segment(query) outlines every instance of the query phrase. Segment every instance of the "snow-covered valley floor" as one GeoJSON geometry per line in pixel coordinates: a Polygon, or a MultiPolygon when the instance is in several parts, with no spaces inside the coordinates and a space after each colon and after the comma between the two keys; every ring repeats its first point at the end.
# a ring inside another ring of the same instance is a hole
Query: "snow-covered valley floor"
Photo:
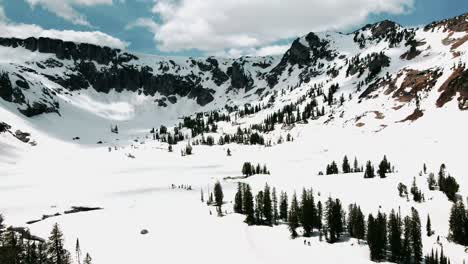
{"type": "MultiPolygon", "coordinates": [[[[330,196],[341,199],[345,208],[351,203],[358,203],[366,214],[400,208],[403,215],[407,215],[412,206],[418,209],[424,227],[426,216],[430,214],[435,235],[428,237],[423,234],[424,254],[437,247],[436,238],[440,236],[446,253],[453,263],[462,263],[467,257],[463,247],[446,241],[451,204],[442,192],[428,190],[427,175],[417,176],[426,162],[428,170],[436,173],[442,161],[460,184],[460,193],[465,196],[467,187],[464,125],[435,117],[429,122],[422,119],[412,125],[396,124],[378,133],[321,124],[317,121],[294,128],[295,141],[270,147],[232,145],[216,146],[194,146],[194,155],[182,157],[180,151],[184,144],[176,145],[172,153],[167,151],[167,145],[145,138],[145,134],[140,132],[140,142],[132,142],[125,135],[138,131],[149,131],[135,126],[132,131],[123,130],[116,136],[105,130],[102,135],[109,142],[102,145],[84,144],[49,136],[31,127],[33,137],[39,144],[34,147],[19,145],[9,146],[10,139],[3,133],[0,172],[0,212],[4,214],[9,225],[29,227],[34,234],[47,238],[53,224],[58,222],[64,231],[67,247],[73,252],[75,240],[79,237],[83,252],[89,252],[96,263],[112,264],[137,263],[285,263],[315,259],[319,263],[370,263],[368,247],[351,240],[335,244],[320,242],[317,236],[309,239],[311,246],[304,246],[302,237],[292,241],[286,225],[275,227],[250,227],[243,223],[244,216],[232,214],[232,202],[237,186],[235,181],[222,179],[231,176],[240,176],[242,164],[246,161],[267,165],[272,175],[257,175],[246,180],[256,192],[267,183],[279,191],[300,192],[303,187],[312,188],[322,202],[330,196]],[[369,160],[378,163],[385,154],[398,171],[384,179],[364,179],[362,173],[318,176],[333,159],[340,164],[345,154],[352,160],[356,156],[361,164],[369,160]],[[227,216],[219,218],[213,209],[200,201],[200,188],[206,194],[217,179],[221,180],[225,195],[227,216]],[[427,201],[419,204],[399,197],[396,185],[401,182],[410,187],[414,176],[427,201]],[[28,226],[27,221],[39,219],[45,214],[61,213],[73,206],[99,206],[104,210],[56,216],[28,226]],[[191,185],[192,190],[172,189],[170,185],[191,185]],[[118,150],[108,151],[108,144],[119,146],[118,150]],[[231,158],[226,155],[227,147],[233,152],[231,158]],[[142,228],[150,232],[146,235],[139,234],[142,228]],[[127,157],[128,152],[134,155],[134,159],[127,157]]],[[[85,134],[86,127],[77,128],[77,136],[85,134]]]]}

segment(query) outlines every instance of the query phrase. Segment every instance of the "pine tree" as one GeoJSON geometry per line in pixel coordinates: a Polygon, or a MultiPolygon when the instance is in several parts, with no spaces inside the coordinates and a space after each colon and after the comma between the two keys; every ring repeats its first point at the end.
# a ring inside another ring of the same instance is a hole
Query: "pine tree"
{"type": "Polygon", "coordinates": [[[329,233],[329,241],[330,243],[334,243],[338,241],[342,232],[343,232],[343,215],[342,210],[341,203],[339,199],[333,200],[330,196],[326,204],[326,223],[329,233]]]}
{"type": "Polygon", "coordinates": [[[78,264],[81,264],[81,250],[79,240],[77,237],[75,249],[76,255],[76,259],[78,264]]]}
{"type": "Polygon", "coordinates": [[[390,172],[390,165],[388,161],[387,160],[386,156],[384,154],[384,157],[380,164],[379,165],[378,173],[381,179],[386,177],[386,173],[390,172]]]}
{"type": "Polygon", "coordinates": [[[280,216],[279,216],[281,220],[286,221],[284,222],[288,221],[288,198],[286,193],[284,192],[281,193],[280,202],[280,216]]]}
{"type": "Polygon", "coordinates": [[[242,189],[242,185],[239,181],[237,191],[235,195],[234,204],[234,212],[236,213],[243,214],[243,197],[242,193],[243,187],[242,189]]]}
{"type": "Polygon", "coordinates": [[[303,189],[301,200],[301,208],[300,221],[302,226],[304,230],[304,236],[308,237],[311,235],[312,229],[314,226],[314,221],[316,217],[315,214],[315,207],[313,199],[312,191],[308,191],[305,189],[303,189]]]}
{"type": "Polygon", "coordinates": [[[265,220],[265,224],[271,226],[273,223],[273,212],[271,196],[270,192],[270,188],[267,183],[264,188],[263,205],[263,213],[265,220]]]}
{"type": "Polygon", "coordinates": [[[224,197],[222,187],[219,181],[217,181],[214,186],[214,189],[215,203],[218,208],[219,212],[219,214],[222,214],[222,212],[221,208],[223,203],[223,199],[224,197]]]}
{"type": "Polygon", "coordinates": [[[405,264],[411,264],[412,259],[412,255],[411,234],[411,229],[412,221],[410,217],[406,216],[404,219],[404,236],[402,246],[402,253],[401,262],[405,264]]]}
{"type": "Polygon", "coordinates": [[[466,245],[468,244],[467,237],[468,233],[468,229],[466,228],[468,224],[467,213],[465,206],[462,200],[461,200],[453,204],[450,215],[449,220],[449,234],[448,238],[455,242],[461,244],[466,245]]]}
{"type": "Polygon", "coordinates": [[[83,264],[92,264],[92,259],[88,253],[87,253],[84,260],[83,264]]]}
{"type": "Polygon", "coordinates": [[[429,175],[427,182],[428,180],[428,186],[429,190],[435,190],[436,188],[437,183],[435,178],[434,173],[431,172],[429,175]]]}
{"type": "Polygon", "coordinates": [[[291,233],[291,237],[295,239],[298,235],[296,230],[299,226],[299,207],[297,199],[296,193],[294,193],[292,199],[290,208],[289,212],[288,221],[288,225],[291,233]]]}
{"type": "Polygon", "coordinates": [[[57,223],[54,225],[47,243],[47,253],[50,264],[69,264],[71,263],[70,256],[69,252],[64,248],[64,243],[63,234],[60,229],[57,223]]]}
{"type": "Polygon", "coordinates": [[[276,193],[276,189],[277,188],[273,187],[272,192],[272,196],[273,214],[273,223],[275,226],[278,222],[279,217],[278,206],[278,201],[276,193]]]}
{"type": "Polygon", "coordinates": [[[350,236],[356,238],[360,240],[364,239],[365,235],[365,223],[364,216],[360,208],[360,207],[355,204],[353,204],[349,206],[348,220],[348,231],[350,236]]]}
{"type": "Polygon", "coordinates": [[[245,222],[249,225],[253,225],[255,223],[254,210],[254,206],[253,197],[250,186],[246,183],[244,186],[243,195],[244,193],[243,200],[243,209],[245,216],[246,214],[246,218],[245,222]]]}
{"type": "Polygon", "coordinates": [[[426,230],[427,236],[431,236],[432,234],[432,230],[430,218],[429,213],[427,217],[426,230]]]}
{"type": "Polygon", "coordinates": [[[390,261],[399,263],[398,262],[401,260],[402,256],[402,238],[401,240],[402,232],[402,226],[401,219],[399,215],[395,214],[395,210],[394,212],[393,208],[389,216],[388,225],[388,237],[390,253],[390,261]]]}
{"type": "Polygon", "coordinates": [[[318,201],[317,206],[317,219],[315,220],[316,224],[316,225],[317,230],[318,228],[320,235],[323,227],[322,219],[323,217],[323,209],[321,201],[318,201]]]}
{"type": "Polygon", "coordinates": [[[259,225],[264,223],[264,212],[263,199],[264,195],[263,191],[259,191],[255,198],[255,220],[256,224],[260,224],[259,225]]]}
{"type": "Polygon", "coordinates": [[[386,218],[385,214],[379,212],[376,218],[373,217],[372,214],[369,215],[368,220],[367,239],[370,251],[370,256],[371,260],[376,261],[380,261],[384,260],[386,256],[387,238],[387,225],[386,218]]]}
{"type": "Polygon", "coordinates": [[[414,262],[417,263],[421,263],[423,258],[422,247],[421,228],[421,224],[418,212],[415,208],[412,208],[411,234],[412,247],[413,251],[414,262]]]}
{"type": "Polygon", "coordinates": [[[343,161],[342,167],[343,173],[349,173],[351,172],[351,168],[347,157],[345,154],[343,161]]]}
{"type": "Polygon", "coordinates": [[[374,178],[375,176],[374,168],[369,160],[366,164],[365,172],[364,174],[364,178],[374,178]]]}
{"type": "Polygon", "coordinates": [[[357,159],[357,157],[355,157],[353,166],[353,170],[356,174],[356,172],[360,172],[359,165],[357,159]]]}

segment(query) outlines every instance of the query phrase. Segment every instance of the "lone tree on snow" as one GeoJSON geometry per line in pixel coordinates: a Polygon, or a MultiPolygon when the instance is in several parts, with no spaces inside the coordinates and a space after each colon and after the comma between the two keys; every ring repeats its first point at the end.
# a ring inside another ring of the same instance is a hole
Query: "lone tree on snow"
{"type": "Polygon", "coordinates": [[[221,206],[222,208],[223,200],[224,197],[222,187],[219,181],[217,181],[214,186],[214,189],[215,203],[218,208],[219,212],[217,212],[221,215],[222,213],[221,206]]]}

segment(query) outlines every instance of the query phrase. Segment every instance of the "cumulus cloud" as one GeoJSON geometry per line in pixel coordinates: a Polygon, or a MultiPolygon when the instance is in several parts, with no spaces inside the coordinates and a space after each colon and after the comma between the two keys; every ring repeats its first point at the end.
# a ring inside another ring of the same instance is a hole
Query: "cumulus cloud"
{"type": "Polygon", "coordinates": [[[91,25],[85,16],[78,12],[74,7],[77,6],[83,6],[108,5],[112,4],[112,0],[24,0],[33,8],[37,6],[40,6],[55,14],[60,17],[77,25],[91,26],[91,25]]]}
{"type": "Polygon", "coordinates": [[[88,43],[103,46],[107,46],[115,48],[125,49],[128,45],[128,43],[104,33],[97,31],[84,31],[64,30],[44,29],[40,26],[28,24],[22,24],[4,23],[0,22],[0,37],[17,37],[15,38],[42,37],[57,38],[66,41],[71,41],[81,43],[88,43]]]}
{"type": "MultiPolygon", "coordinates": [[[[305,34],[311,31],[342,30],[365,21],[369,14],[384,13],[382,12],[397,14],[406,12],[412,8],[414,0],[304,0],[163,0],[156,0],[152,11],[159,19],[159,23],[147,19],[138,21],[132,26],[143,26],[147,28],[154,34],[154,38],[159,48],[164,51],[180,51],[194,48],[211,53],[221,50],[246,50],[270,45],[278,40],[294,37],[305,34]]],[[[270,47],[261,51],[266,53],[279,47],[270,47]]]]}

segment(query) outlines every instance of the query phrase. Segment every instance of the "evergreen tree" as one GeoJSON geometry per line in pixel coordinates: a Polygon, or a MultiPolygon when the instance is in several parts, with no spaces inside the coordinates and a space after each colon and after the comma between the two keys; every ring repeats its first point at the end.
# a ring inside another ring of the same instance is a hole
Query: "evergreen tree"
{"type": "Polygon", "coordinates": [[[252,166],[253,165],[249,162],[244,162],[242,169],[242,174],[246,176],[250,176],[253,175],[252,166]]]}
{"type": "Polygon", "coordinates": [[[83,264],[92,264],[92,259],[88,253],[87,253],[84,260],[83,264]]]}
{"type": "Polygon", "coordinates": [[[279,217],[278,206],[278,201],[276,193],[276,188],[273,187],[272,192],[272,196],[273,214],[273,223],[275,226],[278,222],[279,217]]]}
{"type": "Polygon", "coordinates": [[[243,195],[244,193],[243,200],[243,211],[246,216],[246,218],[245,222],[249,225],[251,225],[255,223],[254,210],[254,206],[253,197],[250,186],[246,183],[244,186],[243,195]]]}
{"type": "Polygon", "coordinates": [[[224,197],[222,187],[219,181],[217,181],[214,186],[214,189],[215,203],[218,208],[219,212],[219,214],[222,214],[222,212],[221,208],[223,203],[223,199],[224,197]]]}
{"type": "Polygon", "coordinates": [[[376,261],[380,261],[384,260],[386,256],[387,238],[387,230],[386,225],[387,227],[386,217],[384,213],[378,212],[377,218],[374,218],[371,213],[368,218],[368,222],[367,237],[370,253],[371,260],[376,261]]]}
{"type": "Polygon", "coordinates": [[[271,196],[270,192],[270,188],[267,183],[264,188],[263,205],[263,213],[265,220],[265,224],[271,226],[273,223],[273,212],[271,196]]]}
{"type": "Polygon", "coordinates": [[[57,223],[54,225],[47,243],[47,251],[48,259],[50,264],[69,264],[71,263],[70,256],[69,252],[64,248],[64,243],[63,234],[60,229],[57,223]]]}
{"type": "Polygon", "coordinates": [[[353,204],[349,206],[348,220],[348,231],[350,236],[358,239],[361,240],[365,238],[365,221],[364,216],[360,208],[360,207],[355,204],[353,204]]]}
{"type": "Polygon", "coordinates": [[[294,193],[292,199],[290,208],[289,212],[288,221],[288,225],[291,233],[291,237],[295,239],[298,235],[296,230],[299,226],[299,207],[297,199],[296,193],[294,193]]]}
{"type": "Polygon", "coordinates": [[[370,161],[369,160],[366,164],[365,172],[364,174],[364,178],[373,178],[375,177],[375,173],[374,168],[372,165],[370,161]]]}
{"type": "Polygon", "coordinates": [[[350,173],[351,171],[351,167],[348,160],[347,156],[345,154],[343,161],[342,167],[343,173],[350,173]]]}
{"type": "Polygon", "coordinates": [[[400,216],[396,214],[393,208],[389,216],[388,225],[388,238],[390,253],[390,261],[398,263],[401,259],[402,257],[402,225],[400,216]]]}
{"type": "Polygon", "coordinates": [[[288,198],[286,193],[284,192],[281,193],[280,202],[280,207],[279,218],[284,221],[288,221],[288,198]]]}
{"type": "Polygon", "coordinates": [[[234,204],[234,212],[236,213],[243,214],[243,197],[242,193],[243,187],[242,189],[242,185],[239,181],[237,191],[235,195],[234,204]]]}
{"type": "Polygon", "coordinates": [[[429,213],[427,217],[426,230],[427,236],[431,236],[432,234],[432,230],[430,218],[429,213]]]}
{"type": "Polygon", "coordinates": [[[462,200],[461,200],[453,204],[450,215],[449,220],[449,233],[448,238],[457,243],[464,245],[468,245],[468,240],[467,236],[468,229],[466,228],[468,224],[467,212],[464,204],[462,200]]]}
{"type": "Polygon", "coordinates": [[[330,243],[334,243],[338,241],[342,232],[343,232],[343,215],[342,210],[341,203],[339,199],[333,200],[330,196],[326,204],[326,223],[329,234],[329,241],[330,243]]]}
{"type": "Polygon", "coordinates": [[[301,200],[301,208],[300,221],[302,226],[304,230],[304,236],[308,237],[311,236],[313,227],[314,227],[314,221],[316,218],[315,213],[316,215],[312,191],[308,191],[305,189],[303,189],[301,200]]]}
{"type": "Polygon", "coordinates": [[[379,165],[378,173],[380,178],[384,178],[386,177],[386,173],[390,172],[390,165],[385,155],[384,157],[380,164],[379,165]]]}
{"type": "Polygon", "coordinates": [[[411,235],[412,249],[413,253],[414,263],[421,263],[423,258],[422,247],[421,228],[421,224],[420,220],[419,215],[416,209],[412,208],[411,235]]]}
{"type": "Polygon", "coordinates": [[[355,157],[353,165],[353,170],[356,174],[356,172],[360,172],[359,165],[357,159],[357,157],[355,157]]]}
{"type": "Polygon", "coordinates": [[[255,220],[256,224],[260,224],[259,225],[264,223],[264,214],[263,199],[264,195],[263,191],[259,191],[256,196],[255,199],[255,220]]]}
{"type": "Polygon", "coordinates": [[[431,172],[429,175],[428,180],[427,179],[428,183],[429,190],[435,190],[436,188],[437,183],[435,178],[434,173],[431,172]]]}
{"type": "Polygon", "coordinates": [[[316,225],[316,227],[319,231],[320,235],[323,227],[322,221],[323,215],[323,207],[321,201],[318,201],[317,206],[317,217],[315,221],[316,225]]]}
{"type": "Polygon", "coordinates": [[[77,237],[75,248],[76,255],[76,259],[78,264],[81,264],[81,250],[79,240],[77,237]]]}
{"type": "Polygon", "coordinates": [[[402,249],[401,262],[405,264],[411,264],[412,257],[411,236],[411,228],[412,222],[410,217],[407,215],[404,219],[404,236],[402,245],[402,249]]]}

